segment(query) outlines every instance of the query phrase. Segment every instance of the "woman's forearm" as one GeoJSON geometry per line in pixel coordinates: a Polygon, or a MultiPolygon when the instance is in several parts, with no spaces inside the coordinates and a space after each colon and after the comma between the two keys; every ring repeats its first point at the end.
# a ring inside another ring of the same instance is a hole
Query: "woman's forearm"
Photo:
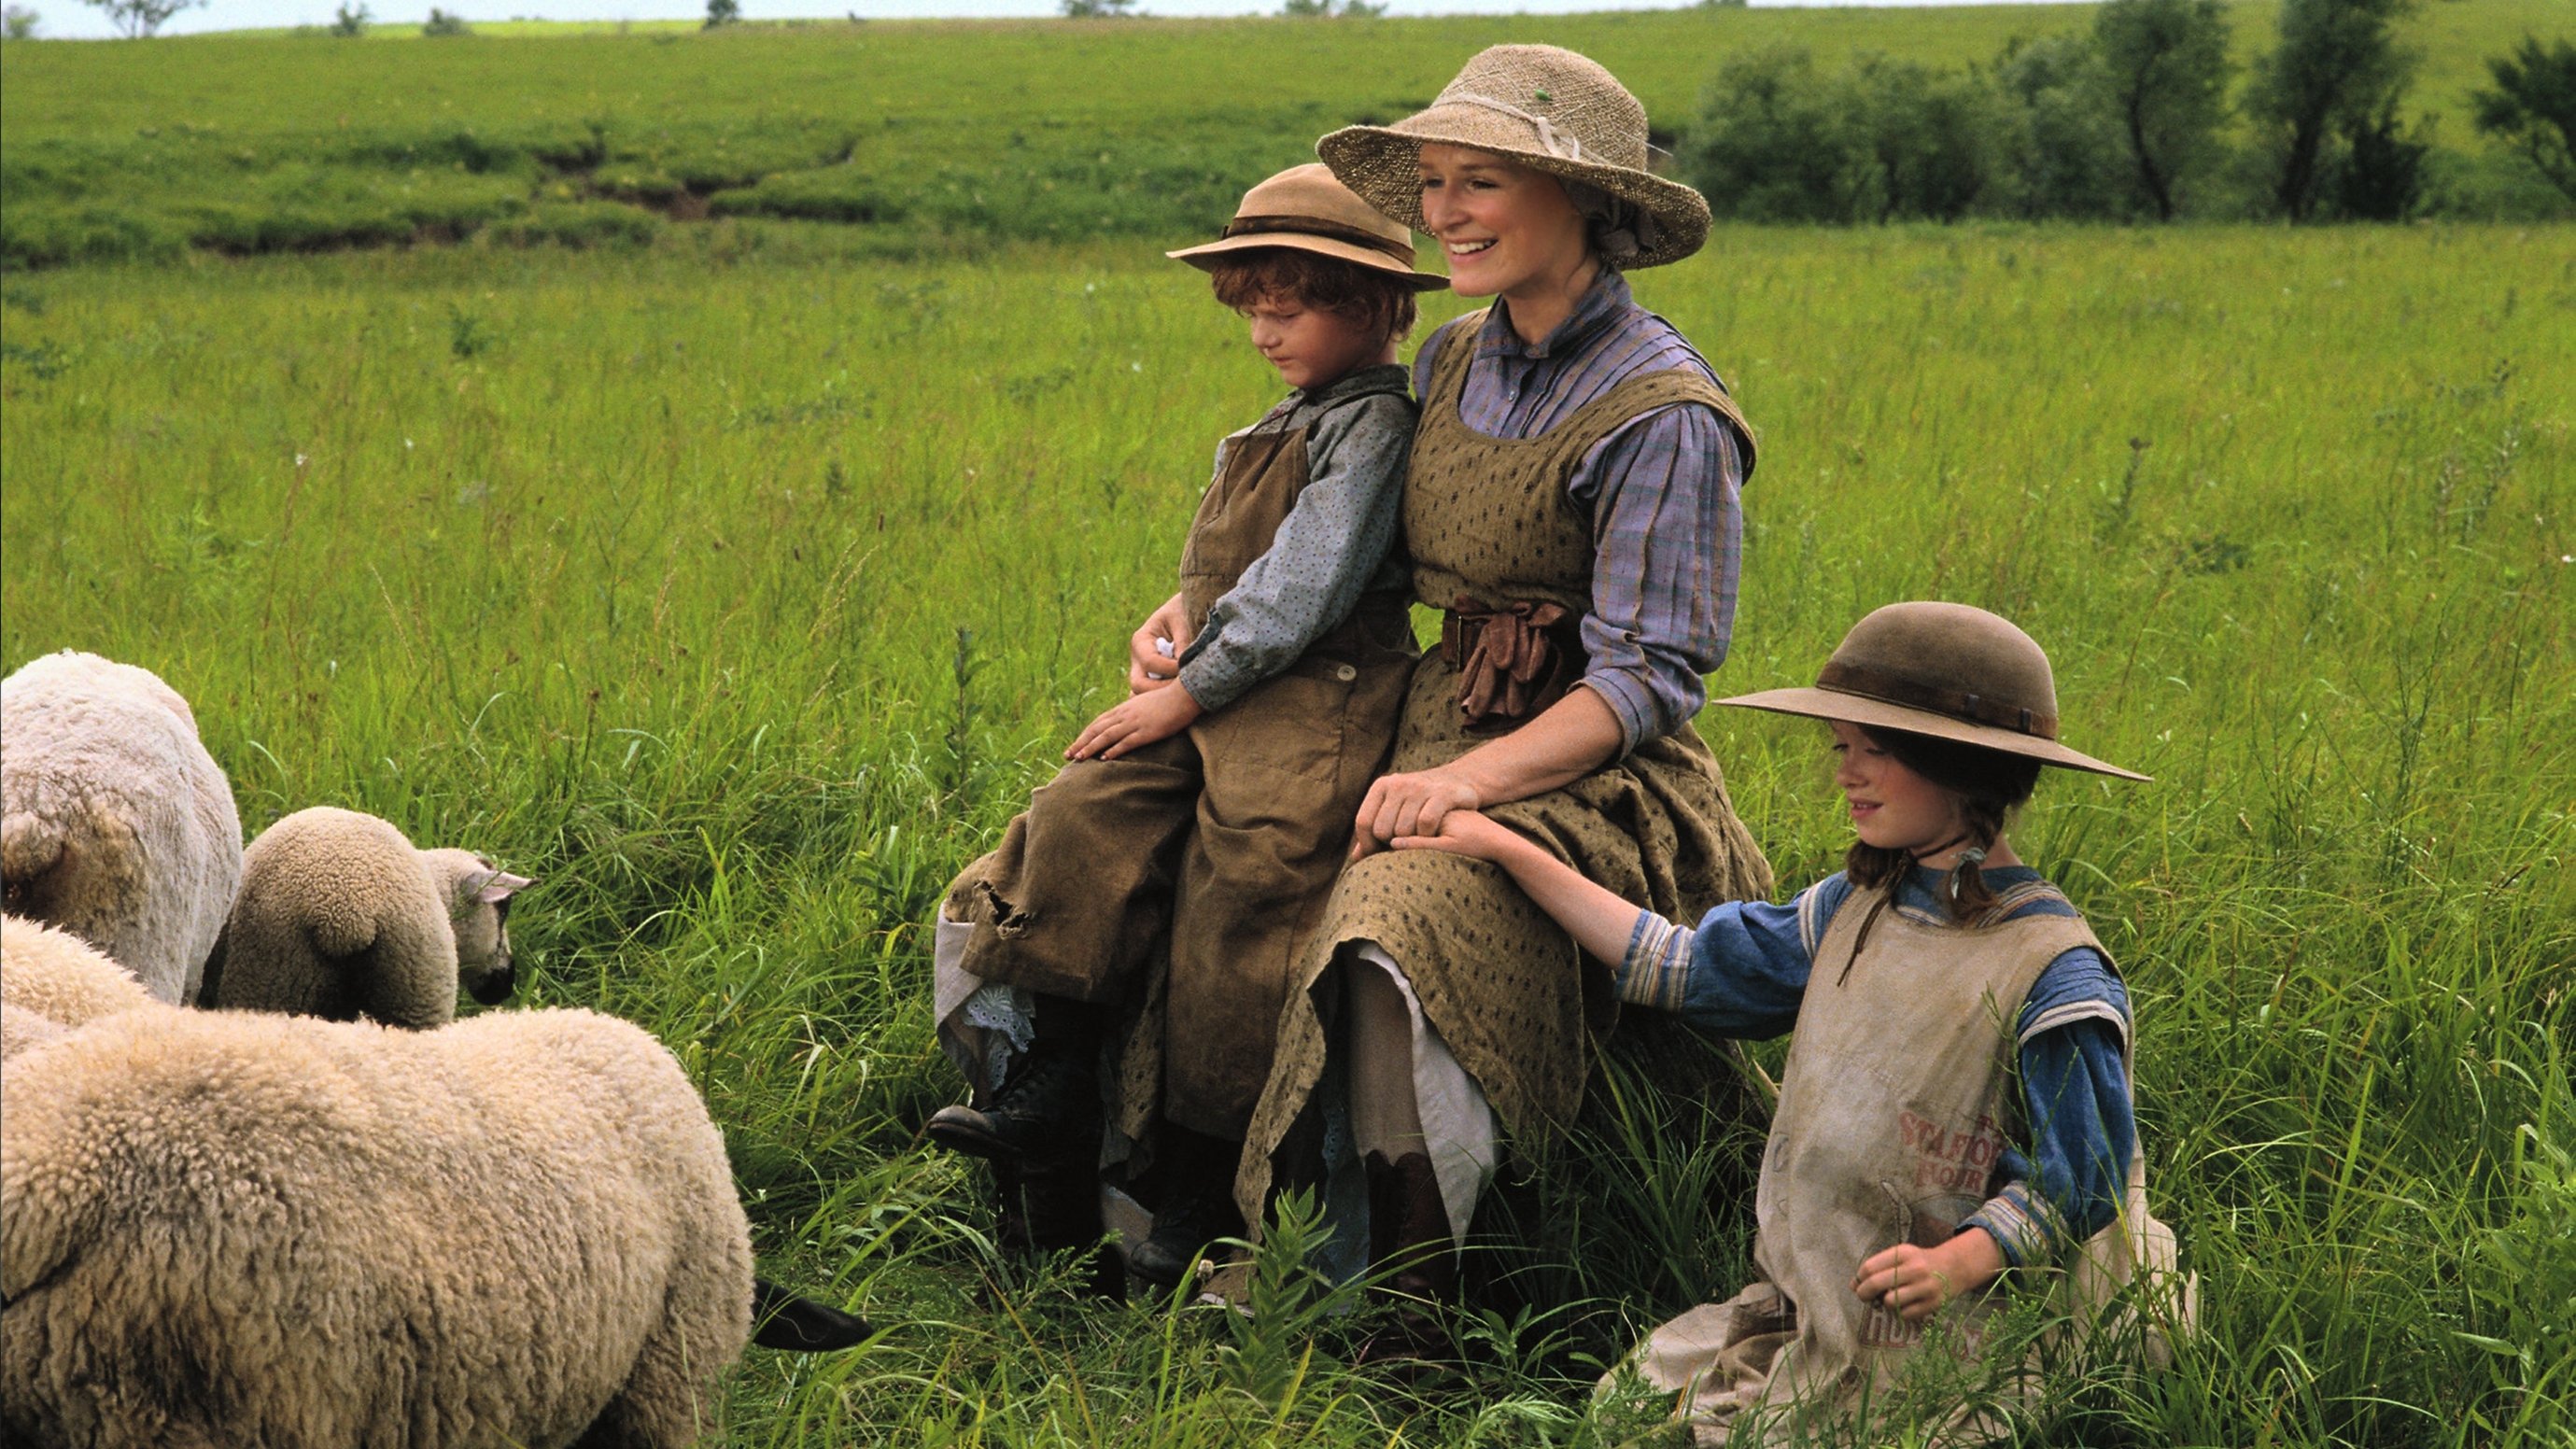
{"type": "Polygon", "coordinates": [[[1625,739],[1618,717],[1597,691],[1578,686],[1521,728],[1472,749],[1445,768],[1473,787],[1480,805],[1487,807],[1533,796],[1578,780],[1618,756],[1625,739]]]}

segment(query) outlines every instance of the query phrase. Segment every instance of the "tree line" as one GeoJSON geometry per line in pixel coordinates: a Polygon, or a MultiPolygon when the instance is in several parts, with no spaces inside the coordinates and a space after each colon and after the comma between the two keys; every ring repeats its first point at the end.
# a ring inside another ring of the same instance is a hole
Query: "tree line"
{"type": "MultiPolygon", "coordinates": [[[[1989,64],[1948,71],[1872,53],[1827,76],[1802,47],[1773,48],[1736,57],[1719,70],[1675,162],[1723,216],[1756,221],[1847,224],[1981,215],[2163,221],[2186,215],[2314,220],[2401,220],[2432,207],[2433,120],[2403,114],[2418,59],[2391,31],[2415,0],[2283,0],[2275,44],[2237,83],[2223,0],[2106,0],[2087,32],[2010,45],[1989,64]]],[[[2576,45],[2532,39],[2488,64],[2495,86],[2477,95],[2476,125],[2523,155],[2552,186],[2576,201],[2576,45]]]]}

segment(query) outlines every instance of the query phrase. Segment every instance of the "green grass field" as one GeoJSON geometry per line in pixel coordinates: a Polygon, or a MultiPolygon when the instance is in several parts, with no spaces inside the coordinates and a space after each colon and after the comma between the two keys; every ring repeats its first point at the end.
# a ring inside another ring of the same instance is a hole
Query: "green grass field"
{"type": "MultiPolygon", "coordinates": [[[[886,261],[845,228],[715,224],[616,253],[464,248],[70,270],[8,279],[0,293],[0,665],[74,645],[153,666],[190,697],[252,829],[305,804],[347,804],[542,878],[516,915],[531,1004],[591,1004],[646,1022],[680,1053],[725,1129],[772,1270],[867,1308],[887,1332],[866,1351],[806,1361],[757,1354],[731,1381],[728,1442],[1146,1446],[1637,1443],[1654,1406],[1586,1397],[1593,1366],[1650,1321],[1742,1277],[1749,1209],[1730,1191],[1749,1133],[1621,1076],[1538,1191],[1564,1207],[1532,1266],[1547,1312],[1488,1305],[1465,1377],[1414,1387],[1347,1370],[1349,1322],[1099,1306],[992,1252],[977,1176],[918,1144],[914,1125],[961,1089],[930,1043],[923,921],[949,873],[990,842],[1075,726],[1118,692],[1125,632],[1168,583],[1212,438],[1266,404],[1273,386],[1197,279],[1139,245],[1009,246],[972,259],[886,261]]],[[[1764,435],[1729,692],[1805,680],[1852,619],[1897,597],[1961,598],[2016,617],[2053,651],[2075,744],[2155,773],[2152,786],[2053,780],[2016,838],[2093,916],[2136,990],[2150,1180],[2202,1283],[2207,1331],[2169,1375],[2072,1385],[2053,1404],[2046,1443],[2555,1446],[2576,1430],[2576,1094],[2569,1089],[2576,915],[2576,239],[2566,227],[2373,228],[1722,230],[1704,255],[1638,283],[1729,375],[1764,435]]],[[[1830,870],[1844,841],[1813,730],[1715,711],[1701,722],[1788,884],[1830,870]]]]}
{"type": "MultiPolygon", "coordinates": [[[[1229,21],[918,23],[738,27],[721,32],[554,30],[430,41],[349,42],[324,35],[242,34],[124,44],[17,43],[0,52],[0,264],[15,268],[206,249],[230,254],[437,242],[470,235],[582,245],[633,243],[680,217],[767,217],[851,224],[878,249],[912,255],[1017,241],[1209,232],[1251,182],[1310,155],[1317,134],[1356,119],[1388,120],[1428,101],[1466,55],[1491,42],[1546,40],[1585,50],[1633,85],[1670,143],[1727,57],[1778,43],[1810,46],[1829,70],[1868,50],[1949,66],[1991,62],[2007,43],[2087,26],[2091,7],[2010,5],[1950,9],[1686,11],[1339,22],[1229,21]]],[[[2437,116],[2436,204],[2459,216],[2566,216],[2571,206],[2471,129],[2467,95],[2488,79],[2483,64],[2526,34],[2567,35],[2565,0],[2436,0],[2399,27],[2424,60],[2408,110],[2437,116]]],[[[2244,0],[2234,8],[2240,61],[2272,47],[2273,0],[2244,0]]]]}

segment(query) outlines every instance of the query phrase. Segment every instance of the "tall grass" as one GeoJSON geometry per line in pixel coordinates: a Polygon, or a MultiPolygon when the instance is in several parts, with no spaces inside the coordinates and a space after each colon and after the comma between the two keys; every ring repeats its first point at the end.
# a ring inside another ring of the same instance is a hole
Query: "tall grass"
{"type": "MultiPolygon", "coordinates": [[[[1746,1108],[1702,1108],[1634,1063],[1598,1083],[1582,1143],[1497,1199],[1523,1229],[1467,1322],[1477,1366],[1446,1384],[1408,1385],[1344,1368],[1357,1324],[1283,1310],[1245,1337],[1221,1317],[1080,1299],[1080,1263],[1027,1266],[996,1252],[978,1176],[920,1144],[914,1124],[960,1088],[931,1048],[922,924],[949,872],[990,841],[1079,721],[1118,694],[1124,633],[1168,583],[1213,438],[1268,403],[1274,387],[1195,276],[1131,247],[1017,248],[975,261],[892,263],[846,249],[844,231],[713,228],[620,255],[471,249],[54,272],[0,288],[0,664],[75,645],[154,666],[190,698],[254,830],[304,804],[353,805],[542,878],[518,916],[533,1002],[594,1004],[647,1023],[679,1052],[727,1131],[764,1255],[780,1275],[865,1306],[886,1332],[857,1354],[752,1360],[731,1382],[733,1443],[1171,1444],[1633,1443],[1656,1406],[1586,1390],[1638,1327],[1744,1274],[1746,1108]]],[[[1851,620],[1896,597],[1961,598],[2021,620],[2053,653],[2073,743],[2156,774],[2153,785],[2053,779],[2016,838],[2090,912],[2133,984],[2150,1182],[2202,1282],[2207,1331],[2169,1375],[2064,1386],[2042,1432],[2048,1443],[2384,1445],[2560,1444],[2576,1425],[2569,962],[2576,956],[2576,498],[2576,245],[2560,230],[2441,226],[2314,233],[1987,228],[1848,234],[1723,229],[1703,256],[1637,282],[1727,373],[1763,434],[1736,645],[1718,690],[1804,681],[1851,620]]],[[[1746,816],[1790,884],[1831,870],[1842,844],[1810,730],[1717,710],[1702,720],[1746,816]]]]}

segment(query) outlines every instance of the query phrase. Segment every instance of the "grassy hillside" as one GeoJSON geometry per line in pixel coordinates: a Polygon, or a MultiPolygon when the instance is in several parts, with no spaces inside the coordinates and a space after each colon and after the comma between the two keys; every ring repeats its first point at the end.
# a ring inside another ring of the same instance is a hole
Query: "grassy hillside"
{"type": "MultiPolygon", "coordinates": [[[[239,253],[449,239],[490,228],[498,239],[590,243],[641,239],[670,218],[742,215],[867,224],[878,245],[909,250],[1000,239],[1076,239],[1102,233],[1185,236],[1212,226],[1249,182],[1309,154],[1314,136],[1348,120],[1392,118],[1426,101],[1475,48],[1501,41],[1551,40],[1594,54],[1636,89],[1666,133],[1687,121],[1702,87],[1728,54],[1783,42],[1811,46],[1827,64],[1872,49],[1946,65],[1988,61],[2010,41],[2088,24],[2089,6],[1948,9],[1687,11],[1340,22],[1220,21],[819,24],[696,32],[573,33],[353,42],[316,34],[211,36],[132,44],[12,44],[0,56],[0,261],[19,267],[83,258],[171,255],[187,246],[239,253]]],[[[2415,106],[2439,115],[2445,143],[2475,153],[2464,98],[2484,79],[2483,62],[2528,31],[2566,33],[2563,0],[2463,0],[2424,5],[2404,29],[2426,58],[2415,106]]],[[[2253,0],[2236,7],[2241,54],[2270,47],[2274,5],[2253,0]]]]}
{"type": "MultiPolygon", "coordinates": [[[[731,1382],[734,1445],[1600,1445],[1637,1443],[1656,1406],[1587,1398],[1593,1366],[1658,1317],[1745,1274],[1744,1134],[1669,1095],[1597,1092],[1584,1150],[1540,1185],[1562,1208],[1534,1256],[1547,1314],[1469,1319],[1475,1367],[1419,1386],[1343,1368],[1357,1324],[1087,1305],[992,1253],[976,1175],[918,1145],[915,1125],[960,1086],[930,1048],[923,921],[947,874],[988,844],[1080,720],[1116,695],[1123,635],[1168,580],[1213,435],[1253,414],[1273,388],[1199,278],[1129,245],[1009,247],[980,259],[851,265],[843,229],[696,230],[634,255],[429,249],[10,278],[0,373],[0,667],[73,644],[155,666],[189,696],[253,828],[315,802],[379,811],[421,839],[474,845],[543,882],[513,913],[535,1003],[596,1004],[646,1022],[679,1052],[727,1130],[764,1254],[779,1275],[866,1305],[888,1332],[867,1351],[814,1361],[759,1356],[731,1382]]],[[[2064,1445],[2557,1446],[2576,1425],[2576,1165],[2569,966],[2576,942],[2576,270],[2562,230],[2440,226],[2330,229],[1720,231],[1706,254],[1638,283],[1730,376],[1764,435],[1729,691],[1806,680],[1847,624],[1881,601],[1929,594],[2000,608],[2053,651],[2074,743],[2156,774],[2153,785],[2052,780],[2015,840],[2090,912],[2133,983],[2150,1181],[2201,1282],[2208,1330],[2170,1375],[2063,1389],[2040,1442],[2064,1445]]],[[[1814,729],[1715,710],[1701,724],[1785,883],[1830,870],[1843,841],[1814,729]]]]}

